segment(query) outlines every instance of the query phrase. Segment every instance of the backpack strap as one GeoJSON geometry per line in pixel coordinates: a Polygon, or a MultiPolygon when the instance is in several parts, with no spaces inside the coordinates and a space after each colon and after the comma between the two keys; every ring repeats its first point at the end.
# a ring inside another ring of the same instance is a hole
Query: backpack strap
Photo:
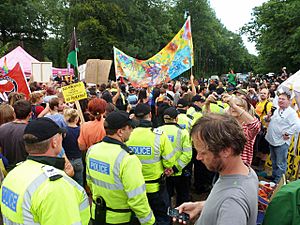
{"type": "Polygon", "coordinates": [[[270,101],[268,99],[266,103],[265,103],[263,111],[262,112],[262,116],[264,113],[267,114],[267,106],[270,101]]]}

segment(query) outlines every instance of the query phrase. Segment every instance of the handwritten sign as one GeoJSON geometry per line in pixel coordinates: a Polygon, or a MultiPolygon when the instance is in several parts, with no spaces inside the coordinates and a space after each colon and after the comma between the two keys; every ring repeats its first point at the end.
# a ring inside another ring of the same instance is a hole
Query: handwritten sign
{"type": "Polygon", "coordinates": [[[79,82],[66,86],[62,87],[62,90],[64,98],[66,103],[73,102],[83,99],[87,98],[87,94],[83,82],[79,82]]]}

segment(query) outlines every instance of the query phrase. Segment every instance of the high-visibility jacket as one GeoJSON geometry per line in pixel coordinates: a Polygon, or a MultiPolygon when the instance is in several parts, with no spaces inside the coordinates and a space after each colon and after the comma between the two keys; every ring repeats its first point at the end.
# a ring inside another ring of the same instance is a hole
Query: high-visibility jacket
{"type": "Polygon", "coordinates": [[[193,122],[193,118],[189,116],[185,113],[180,113],[178,116],[178,122],[177,120],[178,125],[184,129],[185,129],[189,132],[191,129],[193,122]]]}
{"type": "MultiPolygon", "coordinates": [[[[226,112],[224,111],[230,106],[226,103],[223,103],[223,102],[219,100],[215,103],[210,103],[210,112],[214,113],[218,113],[222,114],[226,112]]],[[[204,111],[206,107],[204,105],[203,107],[203,111],[204,111]]]]}
{"type": "Polygon", "coordinates": [[[196,110],[192,105],[187,111],[187,113],[185,113],[193,118],[192,121],[192,125],[194,125],[197,120],[202,117],[202,113],[201,112],[196,110]]]}
{"type": "Polygon", "coordinates": [[[175,153],[176,153],[173,149],[172,145],[167,136],[161,130],[157,129],[153,129],[150,127],[137,127],[132,132],[129,139],[126,143],[128,147],[132,149],[141,161],[142,165],[142,170],[143,174],[146,184],[146,193],[153,193],[159,191],[160,183],[147,183],[150,181],[154,181],[160,178],[163,173],[165,168],[172,168],[175,163],[175,153]]]}
{"type": "Polygon", "coordinates": [[[88,197],[84,189],[62,171],[51,166],[40,163],[33,160],[28,159],[16,167],[9,173],[3,182],[0,195],[1,197],[1,208],[4,224],[9,225],[29,224],[32,225],[70,225],[77,224],[88,225],[90,218],[90,210],[88,197]]]}
{"type": "MultiPolygon", "coordinates": [[[[114,210],[119,209],[131,209],[142,224],[150,225],[155,223],[155,219],[148,202],[145,189],[145,183],[142,172],[142,166],[136,155],[131,155],[126,151],[130,151],[125,144],[106,136],[103,141],[90,147],[87,153],[86,160],[86,165],[87,183],[91,190],[93,199],[92,210],[91,210],[93,220],[95,217],[95,206],[94,202],[100,195],[105,201],[107,207],[114,210]]],[[[128,223],[130,220],[132,212],[117,212],[110,210],[106,210],[106,223],[114,224],[121,223],[128,223]]]]}
{"type": "Polygon", "coordinates": [[[174,123],[168,123],[158,128],[164,131],[168,137],[172,144],[173,150],[176,151],[175,158],[176,158],[176,162],[174,166],[178,169],[178,172],[173,174],[174,176],[178,176],[182,174],[182,169],[187,166],[187,164],[191,161],[192,157],[192,146],[189,134],[187,130],[186,129],[182,129],[178,124],[174,123]]]}

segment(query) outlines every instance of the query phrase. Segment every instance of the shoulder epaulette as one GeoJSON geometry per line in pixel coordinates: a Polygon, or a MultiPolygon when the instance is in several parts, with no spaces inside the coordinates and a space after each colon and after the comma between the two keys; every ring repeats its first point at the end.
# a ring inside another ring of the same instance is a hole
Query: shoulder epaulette
{"type": "Polygon", "coordinates": [[[134,151],[124,144],[125,145],[121,145],[121,148],[125,150],[125,151],[131,155],[135,154],[134,153],[134,151]]]}
{"type": "Polygon", "coordinates": [[[191,115],[189,114],[188,114],[187,113],[187,117],[192,120],[195,118],[191,115]]]}
{"type": "Polygon", "coordinates": [[[163,131],[157,128],[153,128],[155,129],[152,129],[153,133],[161,135],[163,134],[163,131]]]}
{"type": "Polygon", "coordinates": [[[54,181],[59,179],[63,177],[63,175],[59,173],[59,172],[55,167],[47,165],[43,165],[45,166],[42,166],[42,170],[43,170],[45,175],[49,178],[50,181],[54,181]]]}

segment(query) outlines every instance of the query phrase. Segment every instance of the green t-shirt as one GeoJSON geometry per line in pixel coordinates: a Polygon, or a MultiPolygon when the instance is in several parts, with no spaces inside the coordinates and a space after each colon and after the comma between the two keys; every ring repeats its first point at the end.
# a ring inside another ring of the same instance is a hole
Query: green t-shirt
{"type": "Polygon", "coordinates": [[[236,78],[236,74],[234,74],[230,73],[228,76],[228,83],[229,83],[235,86],[237,85],[235,78],[236,78]]]}

